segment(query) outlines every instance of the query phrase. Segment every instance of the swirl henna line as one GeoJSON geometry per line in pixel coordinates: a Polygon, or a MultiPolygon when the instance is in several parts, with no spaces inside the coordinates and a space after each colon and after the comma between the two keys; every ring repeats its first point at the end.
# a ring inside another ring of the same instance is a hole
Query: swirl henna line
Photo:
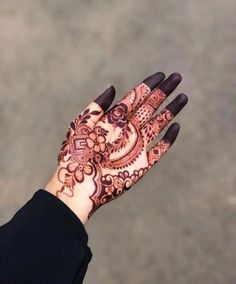
{"type": "MultiPolygon", "coordinates": [[[[61,188],[60,190],[56,191],[56,196],[59,196],[59,193],[62,193],[68,196],[69,197],[73,197],[74,193],[73,194],[73,189],[74,187],[73,186],[69,187],[67,186],[69,189],[71,193],[71,195],[69,195],[64,192],[65,186],[66,188],[66,182],[65,184],[66,177],[63,182],[60,178],[60,172],[65,169],[66,171],[67,169],[68,168],[62,167],[58,172],[57,176],[59,181],[64,184],[61,188]]],[[[70,177],[73,179],[71,176],[70,177]]]]}
{"type": "Polygon", "coordinates": [[[147,172],[148,168],[149,167],[143,167],[145,168],[141,168],[138,170],[133,170],[132,174],[131,174],[126,170],[122,172],[118,172],[118,174],[116,175],[111,175],[107,174],[104,176],[102,176],[101,180],[107,181],[105,180],[111,181],[110,185],[112,189],[110,193],[106,195],[105,183],[100,182],[101,186],[101,192],[100,191],[98,195],[97,193],[98,196],[93,196],[92,198],[95,199],[98,203],[103,204],[115,199],[126,191],[133,185],[147,172]],[[118,188],[115,184],[115,180],[119,178],[122,182],[122,185],[118,188]],[[102,196],[99,196],[102,191],[102,196]],[[127,182],[129,182],[129,184],[127,187],[127,182]],[[113,184],[112,182],[113,179],[113,184]]]}
{"type": "Polygon", "coordinates": [[[65,182],[61,180],[60,177],[60,173],[63,169],[67,170],[67,168],[63,167],[61,168],[60,168],[57,174],[59,182],[63,183],[65,182]]]}
{"type": "MultiPolygon", "coordinates": [[[[147,96],[150,91],[150,88],[144,83],[143,83],[134,89],[135,93],[135,98],[136,98],[132,105],[131,106],[131,110],[133,110],[141,104],[145,100],[147,96]]],[[[131,116],[131,113],[130,114],[131,116]]]]}
{"type": "Polygon", "coordinates": [[[141,136],[139,132],[137,132],[138,136],[138,139],[136,136],[135,140],[136,138],[135,144],[128,154],[124,154],[126,155],[122,157],[117,160],[117,159],[112,161],[111,159],[111,162],[114,169],[121,169],[127,166],[132,164],[138,158],[141,153],[141,151],[144,147],[144,145],[142,139],[139,139],[141,136]]]}

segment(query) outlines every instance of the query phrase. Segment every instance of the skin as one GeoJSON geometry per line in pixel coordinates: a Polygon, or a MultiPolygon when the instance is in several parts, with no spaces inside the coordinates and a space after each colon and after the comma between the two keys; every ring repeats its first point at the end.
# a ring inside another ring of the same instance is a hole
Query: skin
{"type": "Polygon", "coordinates": [[[174,123],[169,127],[161,140],[150,148],[150,144],[171,121],[187,103],[188,97],[184,94],[180,94],[173,100],[160,112],[156,114],[155,112],[164,101],[175,89],[182,80],[181,74],[173,73],[165,81],[165,74],[158,72],[145,79],[127,93],[124,97],[108,110],[115,96],[115,89],[112,85],[107,89],[78,116],[71,122],[65,139],[62,143],[61,150],[58,156],[58,166],[53,176],[46,186],[46,190],[60,199],[78,216],[84,225],[99,207],[115,199],[128,190],[154,166],[172,146],[178,134],[180,127],[178,123],[174,123]]]}

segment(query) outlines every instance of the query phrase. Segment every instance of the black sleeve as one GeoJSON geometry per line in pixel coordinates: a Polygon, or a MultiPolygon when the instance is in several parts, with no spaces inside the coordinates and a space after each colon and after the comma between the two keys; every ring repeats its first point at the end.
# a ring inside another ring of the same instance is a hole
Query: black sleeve
{"type": "Polygon", "coordinates": [[[80,220],[68,206],[55,196],[43,189],[39,189],[27,203],[20,209],[17,212],[10,221],[0,227],[0,283],[3,284],[40,284],[77,284],[82,283],[89,263],[92,257],[91,249],[87,246],[88,240],[88,235],[83,224],[80,220]]]}

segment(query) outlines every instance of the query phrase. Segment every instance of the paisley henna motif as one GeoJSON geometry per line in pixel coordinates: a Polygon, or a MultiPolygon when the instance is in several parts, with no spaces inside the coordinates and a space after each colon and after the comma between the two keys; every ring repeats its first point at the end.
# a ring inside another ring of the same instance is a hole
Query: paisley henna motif
{"type": "Polygon", "coordinates": [[[72,121],[68,130],[65,141],[63,141],[60,154],[58,156],[58,179],[62,185],[57,194],[65,194],[69,196],[73,196],[75,190],[79,190],[82,183],[82,188],[90,192],[89,197],[93,205],[89,217],[102,205],[116,198],[125,192],[145,174],[162,156],[167,151],[170,146],[169,142],[163,139],[149,151],[147,152],[146,147],[160,132],[171,120],[175,116],[166,108],[158,116],[151,116],[166,96],[161,90],[157,89],[149,96],[150,89],[146,84],[142,83],[127,94],[124,98],[105,114],[100,106],[94,102],[80,115],[72,121]]]}

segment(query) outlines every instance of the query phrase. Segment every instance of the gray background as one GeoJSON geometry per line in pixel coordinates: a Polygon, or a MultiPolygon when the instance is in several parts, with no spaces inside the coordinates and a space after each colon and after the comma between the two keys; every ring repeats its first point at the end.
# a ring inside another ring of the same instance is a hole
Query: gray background
{"type": "Polygon", "coordinates": [[[232,0],[132,1],[78,1],[50,0],[44,1],[22,0],[0,2],[0,143],[1,147],[0,182],[0,223],[4,224],[40,188],[44,187],[56,168],[56,158],[70,121],[111,84],[117,88],[117,100],[147,76],[158,71],[163,71],[168,75],[172,72],[181,72],[184,80],[171,98],[184,91],[189,97],[189,103],[175,119],[181,126],[179,136],[174,145],[158,165],[154,168],[133,188],[117,200],[99,209],[86,226],[89,236],[89,245],[94,255],[86,274],[85,283],[152,283],[208,283],[236,283],[236,178],[235,174],[236,138],[235,116],[236,112],[236,32],[236,1],[232,0]]]}

